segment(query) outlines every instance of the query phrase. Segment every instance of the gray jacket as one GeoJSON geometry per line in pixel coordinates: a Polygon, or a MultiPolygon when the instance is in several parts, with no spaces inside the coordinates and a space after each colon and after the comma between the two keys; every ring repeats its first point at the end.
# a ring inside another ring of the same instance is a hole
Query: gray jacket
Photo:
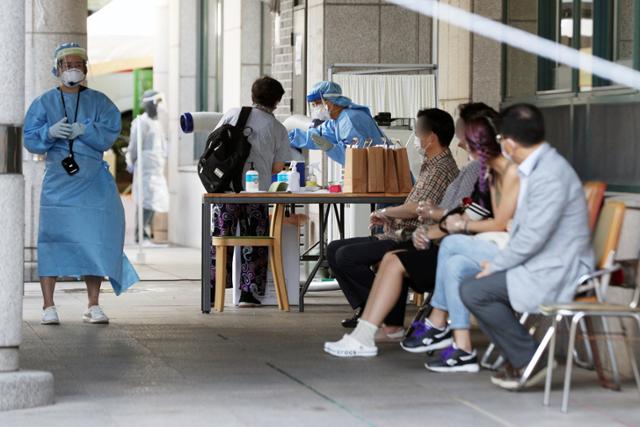
{"type": "Polygon", "coordinates": [[[521,312],[537,312],[539,304],[553,302],[568,302],[573,301],[577,278],[593,269],[594,262],[585,193],[580,180],[570,164],[553,148],[545,144],[528,179],[527,187],[515,213],[508,245],[491,263],[492,272],[507,271],[507,285],[510,302],[515,310],[521,312]]]}

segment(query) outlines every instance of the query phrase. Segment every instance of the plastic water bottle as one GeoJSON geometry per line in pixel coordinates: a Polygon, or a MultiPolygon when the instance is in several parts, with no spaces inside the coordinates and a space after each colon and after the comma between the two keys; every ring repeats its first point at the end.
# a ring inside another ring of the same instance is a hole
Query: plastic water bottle
{"type": "Polygon", "coordinates": [[[286,173],[287,175],[288,191],[295,192],[300,192],[300,175],[297,169],[297,162],[291,162],[290,170],[286,173]]]}
{"type": "Polygon", "coordinates": [[[245,175],[245,190],[248,192],[259,192],[259,186],[260,182],[259,178],[259,174],[254,168],[253,161],[250,165],[250,170],[247,171],[245,175]]]}

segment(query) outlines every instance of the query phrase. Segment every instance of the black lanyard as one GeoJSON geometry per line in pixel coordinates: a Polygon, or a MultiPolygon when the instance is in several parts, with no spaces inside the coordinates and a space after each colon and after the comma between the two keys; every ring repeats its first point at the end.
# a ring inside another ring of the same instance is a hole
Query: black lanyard
{"type": "MultiPolygon", "coordinates": [[[[75,110],[75,114],[73,124],[77,121],[78,112],[79,108],[79,103],[81,90],[79,90],[77,94],[76,106],[75,110]]],[[[63,109],[65,116],[67,119],[67,123],[69,123],[69,119],[67,114],[66,105],[63,94],[62,90],[60,90],[61,98],[63,109]]],[[[74,140],[69,140],[69,158],[74,158],[73,147],[74,140]]]]}

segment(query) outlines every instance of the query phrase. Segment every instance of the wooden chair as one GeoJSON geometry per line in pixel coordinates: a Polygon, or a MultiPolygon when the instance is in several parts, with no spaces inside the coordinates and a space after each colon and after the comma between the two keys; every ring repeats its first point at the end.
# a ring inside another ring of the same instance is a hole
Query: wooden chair
{"type": "Polygon", "coordinates": [[[603,182],[597,181],[589,181],[584,183],[583,187],[585,191],[585,196],[586,196],[589,215],[589,226],[591,231],[593,231],[596,225],[603,202],[607,185],[603,182]]]}
{"type": "MultiPolygon", "coordinates": [[[[583,302],[577,302],[570,304],[542,305],[540,309],[543,314],[554,319],[551,327],[552,335],[548,357],[548,370],[545,384],[544,405],[549,405],[553,368],[552,360],[555,348],[555,334],[558,322],[564,319],[570,319],[568,350],[568,355],[572,355],[575,344],[577,327],[583,319],[600,318],[603,322],[603,326],[606,325],[605,319],[610,317],[621,318],[625,317],[634,319],[640,330],[640,276],[636,280],[636,286],[629,305],[607,303],[605,294],[606,289],[600,289],[597,301],[593,303],[583,302]]],[[[640,390],[640,374],[632,341],[626,334],[625,327],[621,324],[623,337],[626,341],[630,364],[639,392],[640,390]]],[[[573,358],[568,356],[566,364],[561,411],[567,413],[568,407],[572,371],[573,358]]],[[[617,266],[602,270],[604,276],[616,270],[617,266]]],[[[609,333],[608,328],[602,328],[606,338],[609,333]]],[[[615,355],[610,351],[612,359],[612,370],[614,365],[615,355]]]]}
{"type": "MultiPolygon", "coordinates": [[[[606,264],[606,257],[617,248],[621,226],[621,222],[618,228],[609,229],[605,226],[612,221],[603,221],[599,229],[596,230],[599,236],[594,236],[594,246],[597,239],[598,241],[598,247],[595,251],[597,264],[597,268],[603,268],[606,264]],[[606,245],[604,244],[607,237],[611,237],[606,245]]],[[[587,181],[583,185],[587,202],[590,229],[593,233],[602,208],[606,187],[606,183],[598,181],[587,181]]],[[[486,369],[496,370],[504,363],[504,359],[499,355],[494,357],[495,344],[490,343],[483,355],[479,364],[486,369]]],[[[589,345],[588,354],[590,360],[587,363],[580,360],[575,361],[580,365],[585,366],[592,363],[597,365],[597,360],[593,360],[593,357],[597,358],[597,354],[594,355],[595,345],[592,341],[589,345]]],[[[586,327],[581,328],[586,335],[591,335],[592,328],[589,319],[586,319],[586,327]]],[[[523,324],[528,321],[530,317],[529,313],[523,313],[519,321],[523,324]]],[[[607,383],[602,375],[602,371],[596,367],[604,387],[607,383]]]]}
{"type": "MultiPolygon", "coordinates": [[[[547,330],[536,352],[524,371],[521,383],[526,382],[540,360],[546,348],[555,338],[557,327],[557,322],[563,318],[569,318],[576,314],[570,325],[570,334],[574,335],[573,341],[569,347],[568,360],[574,361],[575,355],[575,329],[581,324],[582,320],[594,316],[580,314],[586,305],[604,304],[604,295],[612,273],[618,269],[613,264],[614,255],[618,244],[625,208],[624,203],[617,201],[608,201],[604,206],[600,215],[593,240],[598,270],[578,279],[576,295],[576,302],[571,304],[548,304],[541,307],[541,313],[546,316],[556,316],[552,325],[547,330]],[[579,296],[590,291],[596,292],[593,298],[579,296]],[[570,313],[570,306],[576,306],[576,313],[570,313]]],[[[603,370],[599,360],[599,353],[595,345],[591,346],[596,371],[602,385],[608,388],[619,388],[619,378],[615,356],[611,341],[607,338],[607,350],[611,359],[614,382],[613,386],[602,380],[603,370]]],[[[599,317],[620,316],[620,310],[602,310],[599,317]],[[618,314],[609,314],[613,311],[618,314]]],[[[586,329],[589,336],[595,336],[593,327],[588,321],[586,329]]],[[[604,335],[608,335],[608,327],[604,320],[602,325],[604,335]]],[[[549,348],[549,355],[550,361],[554,356],[553,352],[554,348],[549,348]]],[[[594,343],[594,339],[589,339],[589,343],[594,343]]],[[[564,403],[563,407],[566,413],[566,407],[564,403]]],[[[548,402],[547,397],[544,402],[548,402]]]]}
{"type": "Polygon", "coordinates": [[[218,312],[223,312],[224,308],[225,294],[227,271],[227,247],[247,246],[258,247],[265,247],[269,248],[269,264],[273,276],[279,310],[289,311],[289,305],[283,264],[282,251],[282,232],[284,217],[284,204],[275,205],[274,213],[271,219],[270,230],[269,236],[217,236],[212,237],[212,244],[216,249],[216,257],[215,296],[214,309],[218,312]]]}

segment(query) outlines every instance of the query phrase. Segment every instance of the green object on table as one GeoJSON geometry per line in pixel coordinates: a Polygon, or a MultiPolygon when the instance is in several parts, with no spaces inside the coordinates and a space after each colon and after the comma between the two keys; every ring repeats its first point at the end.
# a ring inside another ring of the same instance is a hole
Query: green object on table
{"type": "Polygon", "coordinates": [[[278,182],[276,181],[271,184],[269,188],[269,192],[283,192],[287,191],[288,186],[286,182],[281,182],[283,181],[278,182]]]}

